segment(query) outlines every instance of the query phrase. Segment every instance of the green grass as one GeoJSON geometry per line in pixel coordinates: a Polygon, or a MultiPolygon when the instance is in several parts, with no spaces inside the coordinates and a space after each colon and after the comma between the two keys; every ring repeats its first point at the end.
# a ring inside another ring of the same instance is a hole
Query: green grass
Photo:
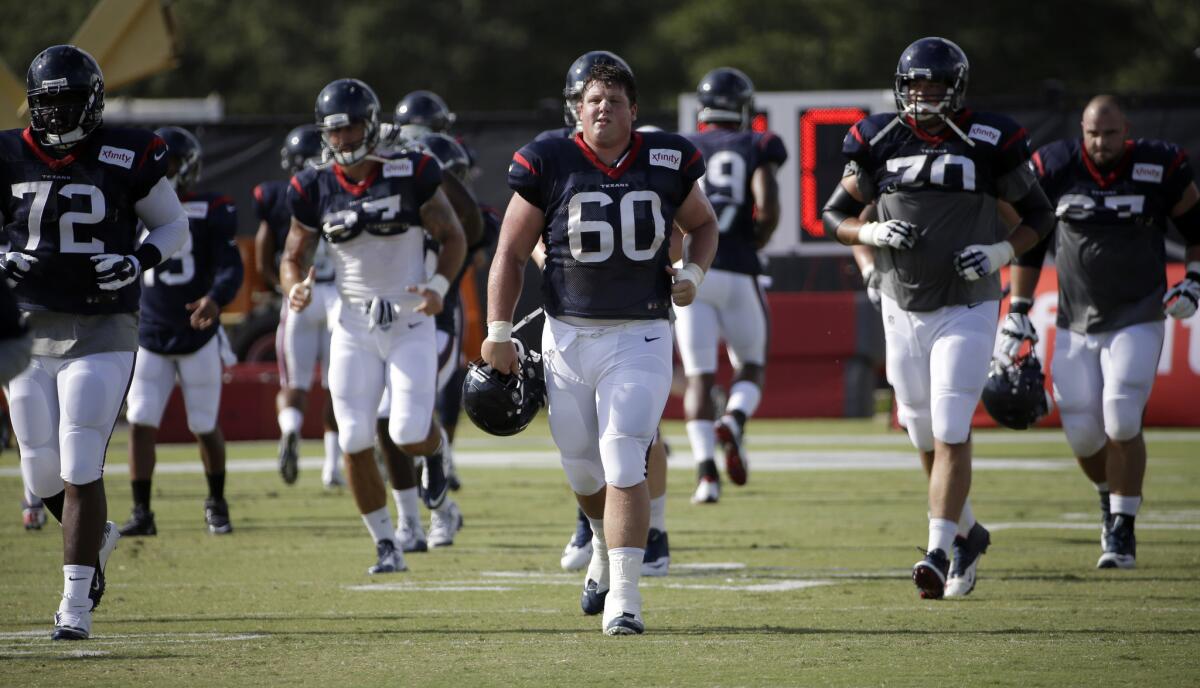
{"type": "MultiPolygon", "coordinates": [[[[465,488],[457,496],[468,520],[452,548],[408,556],[409,573],[369,578],[374,549],[348,494],[324,494],[312,469],[290,488],[273,473],[231,473],[227,489],[236,533],[209,537],[202,528],[203,477],[162,473],[154,482],[158,537],[122,540],[109,565],[109,591],[95,617],[93,640],[75,644],[51,643],[47,634],[61,588],[61,543],[57,526],[29,534],[19,527],[19,479],[0,476],[0,590],[0,685],[572,685],[936,685],[1195,685],[1200,672],[1200,433],[1151,440],[1146,505],[1139,520],[1139,569],[1117,572],[1093,569],[1099,552],[1095,491],[1069,462],[1054,470],[978,470],[973,489],[974,510],[985,524],[1065,523],[1065,527],[996,529],[974,593],[963,601],[919,601],[907,574],[925,540],[925,483],[918,469],[758,471],[745,488],[726,487],[725,499],[714,508],[689,505],[692,477],[687,469],[671,470],[668,514],[673,566],[670,577],[644,580],[646,636],[606,639],[597,619],[578,612],[579,575],[560,572],[557,557],[573,524],[573,503],[560,469],[462,467],[465,488]],[[740,566],[719,570],[692,567],[721,562],[740,566]]],[[[752,450],[907,451],[906,437],[876,421],[760,422],[753,424],[752,450]],[[811,446],[795,435],[825,435],[811,446]]],[[[979,433],[978,455],[997,458],[1070,458],[1060,434],[979,433]]],[[[543,423],[493,447],[505,451],[553,451],[543,423]]],[[[126,476],[108,477],[110,519],[122,521],[130,505],[126,476]]],[[[241,443],[230,446],[230,459],[273,457],[274,443],[241,443]]],[[[161,462],[198,462],[192,446],[162,447],[161,462]]],[[[109,464],[125,463],[125,436],[119,433],[110,447],[109,464]]],[[[464,432],[464,454],[487,447],[481,434],[464,432]]],[[[0,466],[14,467],[15,452],[6,452],[0,466]]],[[[681,424],[668,424],[668,435],[684,435],[681,424]]],[[[306,456],[321,452],[316,442],[306,444],[306,456]]]]}

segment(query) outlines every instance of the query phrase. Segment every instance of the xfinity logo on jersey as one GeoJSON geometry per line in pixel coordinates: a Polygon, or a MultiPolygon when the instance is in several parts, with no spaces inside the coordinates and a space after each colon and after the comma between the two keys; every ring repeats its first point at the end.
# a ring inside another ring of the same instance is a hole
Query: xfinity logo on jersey
{"type": "Polygon", "coordinates": [[[1001,132],[996,128],[979,124],[973,124],[968,133],[968,137],[989,143],[993,145],[998,145],[1000,141],[1001,132]]]}
{"type": "Polygon", "coordinates": [[[383,173],[384,177],[408,177],[413,175],[413,165],[410,159],[406,158],[385,163],[383,167],[383,173]]]}
{"type": "Polygon", "coordinates": [[[135,155],[131,150],[109,146],[106,145],[101,147],[98,157],[99,161],[109,164],[131,169],[135,155]]]}
{"type": "Polygon", "coordinates": [[[679,170],[682,162],[682,155],[680,151],[668,149],[651,149],[649,152],[649,158],[650,164],[669,168],[675,170],[679,170]]]}
{"type": "Polygon", "coordinates": [[[1163,169],[1161,165],[1142,163],[1136,163],[1133,167],[1132,174],[1133,181],[1138,181],[1154,183],[1162,183],[1163,169]]]}

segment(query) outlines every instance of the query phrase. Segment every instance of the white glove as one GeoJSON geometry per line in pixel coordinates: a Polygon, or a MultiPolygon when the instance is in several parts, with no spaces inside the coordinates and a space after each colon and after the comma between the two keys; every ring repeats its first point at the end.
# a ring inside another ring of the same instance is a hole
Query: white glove
{"type": "Polygon", "coordinates": [[[858,234],[858,240],[860,244],[891,248],[898,250],[907,250],[913,247],[917,239],[917,227],[913,224],[906,221],[893,219],[882,222],[866,222],[860,228],[858,234]]]}
{"type": "Polygon", "coordinates": [[[861,275],[865,286],[868,299],[871,304],[877,311],[881,311],[881,295],[879,287],[881,280],[881,276],[875,269],[874,264],[869,264],[862,269],[861,275]]]}
{"type": "Polygon", "coordinates": [[[1014,258],[1014,251],[1012,245],[1007,241],[1001,241],[993,244],[983,245],[976,244],[968,246],[956,256],[954,262],[955,268],[960,276],[967,281],[974,281],[996,272],[1004,265],[1008,264],[1014,258]]]}
{"type": "Polygon", "coordinates": [[[1017,355],[1022,345],[1026,340],[1035,345],[1040,339],[1027,313],[1029,305],[1025,303],[1023,312],[1016,311],[1018,307],[1015,303],[1012,311],[1007,315],[1001,330],[1001,340],[999,350],[1000,356],[1005,360],[1011,362],[1017,355]]]}
{"type": "Polygon", "coordinates": [[[24,280],[32,269],[34,264],[38,262],[37,257],[19,252],[0,252],[0,278],[6,277],[14,283],[18,283],[24,280]]]}
{"type": "Polygon", "coordinates": [[[100,290],[113,291],[118,290],[134,282],[141,273],[140,263],[134,255],[106,254],[99,254],[89,257],[95,264],[96,277],[100,290]]]}
{"type": "Polygon", "coordinates": [[[1194,315],[1200,302],[1200,262],[1188,263],[1188,270],[1184,279],[1173,286],[1166,294],[1163,301],[1164,311],[1168,316],[1181,320],[1189,318],[1194,315]]]}

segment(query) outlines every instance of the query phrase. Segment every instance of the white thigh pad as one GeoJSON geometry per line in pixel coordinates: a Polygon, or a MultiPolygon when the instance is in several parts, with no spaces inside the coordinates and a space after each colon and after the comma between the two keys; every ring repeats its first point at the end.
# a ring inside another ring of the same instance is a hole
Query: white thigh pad
{"type": "Polygon", "coordinates": [[[196,352],[179,358],[178,363],[180,374],[180,379],[185,405],[189,430],[198,435],[211,433],[215,429],[219,407],[222,383],[222,367],[218,337],[214,337],[196,352]]]}
{"type": "Polygon", "coordinates": [[[129,385],[135,356],[133,352],[106,352],[65,360],[57,378],[61,412],[59,429],[62,479],[68,483],[82,485],[101,479],[106,449],[121,405],[129,385]]]}
{"type": "Polygon", "coordinates": [[[155,428],[159,427],[164,410],[176,382],[176,366],[173,360],[163,355],[139,347],[134,371],[134,375],[127,398],[126,418],[128,423],[155,428]]]}

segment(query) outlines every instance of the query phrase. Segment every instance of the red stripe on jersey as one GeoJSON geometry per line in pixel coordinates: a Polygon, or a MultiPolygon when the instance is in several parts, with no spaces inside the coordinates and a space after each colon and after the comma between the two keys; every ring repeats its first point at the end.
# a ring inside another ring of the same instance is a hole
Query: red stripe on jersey
{"type": "Polygon", "coordinates": [[[772,132],[765,132],[759,141],[758,146],[760,149],[765,150],[767,145],[775,136],[772,132]]]}
{"type": "Polygon", "coordinates": [[[682,169],[687,169],[689,168],[698,161],[704,159],[702,154],[698,149],[692,157],[688,162],[682,169]]]}
{"type": "Polygon", "coordinates": [[[377,178],[381,169],[381,165],[377,164],[373,167],[370,173],[362,180],[358,182],[353,182],[346,177],[341,165],[335,164],[334,167],[335,177],[341,187],[349,193],[357,197],[363,195],[374,182],[377,178]]]}
{"type": "Polygon", "coordinates": [[[1106,189],[1120,179],[1131,163],[1134,144],[1133,140],[1126,140],[1122,157],[1116,166],[1106,174],[1101,172],[1091,159],[1084,144],[1080,142],[1081,157],[1087,171],[1101,189],[1106,189]]]}
{"type": "Polygon", "coordinates": [[[261,205],[264,201],[263,196],[262,185],[260,184],[254,187],[253,191],[253,195],[257,202],[261,205]]]}
{"type": "Polygon", "coordinates": [[[584,140],[582,132],[575,135],[575,142],[587,160],[608,177],[615,180],[620,178],[625,171],[631,166],[636,159],[642,146],[643,138],[641,134],[635,131],[632,135],[632,143],[618,166],[611,167],[604,163],[587,144],[584,140]]]}
{"type": "Polygon", "coordinates": [[[1031,158],[1037,171],[1037,175],[1039,178],[1045,176],[1045,171],[1043,162],[1040,156],[1040,152],[1034,152],[1031,158]]]}
{"type": "Polygon", "coordinates": [[[870,146],[859,130],[858,122],[856,123],[850,127],[850,132],[859,143],[864,146],[870,146]]]}
{"type": "Polygon", "coordinates": [[[518,152],[515,152],[513,159],[514,161],[524,167],[536,176],[540,176],[527,159],[518,152]]]}
{"type": "Polygon", "coordinates": [[[1164,181],[1171,176],[1174,172],[1186,159],[1186,152],[1180,151],[1170,164],[1165,172],[1163,177],[1164,181]]]}
{"type": "Polygon", "coordinates": [[[1022,127],[1016,132],[1006,141],[999,147],[999,150],[1005,150],[1013,144],[1025,137],[1027,137],[1027,131],[1022,127]]]}
{"type": "Polygon", "coordinates": [[[161,147],[165,148],[166,144],[160,137],[154,136],[151,140],[138,163],[138,170],[140,171],[144,163],[157,148],[161,147]]]}
{"type": "Polygon", "coordinates": [[[45,164],[53,170],[57,171],[70,165],[75,161],[75,157],[74,153],[67,155],[60,159],[52,156],[45,152],[37,142],[33,139],[31,127],[26,127],[22,133],[22,138],[39,159],[45,164]]]}
{"type": "Polygon", "coordinates": [[[290,185],[296,190],[305,201],[309,201],[310,200],[306,192],[302,187],[298,181],[297,177],[293,176],[290,181],[290,185]]]}
{"type": "Polygon", "coordinates": [[[215,208],[219,206],[230,205],[234,205],[234,200],[230,196],[222,195],[210,201],[209,206],[211,208],[215,208]]]}
{"type": "Polygon", "coordinates": [[[419,177],[421,173],[430,160],[430,156],[422,154],[421,162],[418,165],[414,174],[414,177],[419,177]]]}

